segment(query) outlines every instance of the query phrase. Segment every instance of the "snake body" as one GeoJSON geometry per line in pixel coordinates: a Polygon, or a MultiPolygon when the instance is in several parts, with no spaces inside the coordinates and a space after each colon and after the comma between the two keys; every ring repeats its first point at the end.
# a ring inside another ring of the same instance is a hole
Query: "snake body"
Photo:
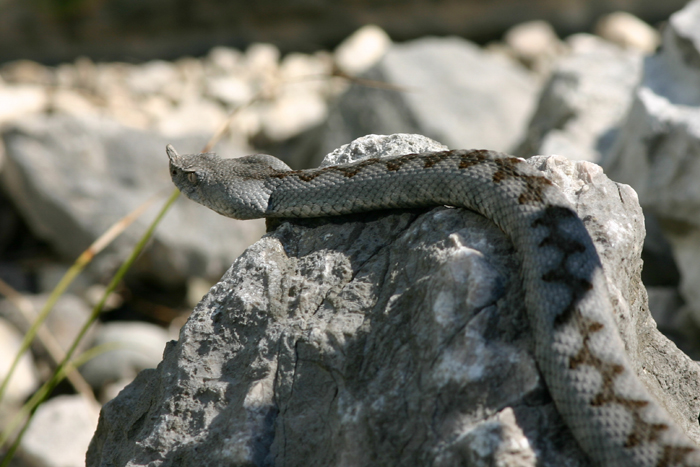
{"type": "Polygon", "coordinates": [[[168,145],[172,181],[187,197],[225,216],[241,219],[277,217],[322,217],[385,209],[446,205],[471,209],[490,219],[507,234],[521,258],[521,270],[529,319],[534,333],[537,363],[558,410],[579,444],[597,465],[635,467],[700,466],[700,451],[652,397],[638,378],[627,356],[612,315],[612,307],[600,259],[585,226],[564,196],[549,179],[519,158],[487,150],[458,150],[366,159],[343,165],[296,171],[272,156],[255,155],[234,159],[222,159],[214,154],[179,155],[168,145]]]}

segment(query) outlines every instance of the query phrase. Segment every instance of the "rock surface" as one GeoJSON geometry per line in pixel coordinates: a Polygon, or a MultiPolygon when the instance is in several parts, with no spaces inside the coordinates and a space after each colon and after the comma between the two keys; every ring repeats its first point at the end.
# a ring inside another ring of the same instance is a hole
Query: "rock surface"
{"type": "MultiPolygon", "coordinates": [[[[87,465],[225,465],[462,465],[585,466],[589,464],[557,413],[537,369],[518,276],[518,261],[505,235],[485,218],[466,210],[441,207],[428,210],[394,211],[327,219],[284,222],[247,250],[195,309],[176,342],[169,344],[159,368],[141,373],[117,398],[105,405],[87,455],[87,465]]],[[[610,181],[597,166],[558,157],[530,159],[564,190],[585,220],[599,250],[616,304],[616,319],[638,371],[675,417],[698,439],[697,414],[700,373],[696,365],[659,334],[647,310],[645,291],[640,281],[643,218],[633,190],[610,181]]],[[[386,137],[370,136],[344,148],[349,157],[357,147],[383,146],[386,137]]]]}
{"type": "Polygon", "coordinates": [[[631,103],[633,90],[641,78],[642,56],[638,51],[622,49],[615,45],[590,35],[580,34],[568,39],[570,54],[560,59],[554,67],[553,71],[540,96],[538,106],[529,124],[526,138],[515,151],[516,156],[527,157],[536,154],[561,154],[573,160],[586,160],[597,163],[609,151],[617,130],[624,119],[631,103]]]}
{"type": "MultiPolygon", "coordinates": [[[[208,137],[165,138],[126,128],[110,120],[78,118],[63,115],[51,117],[39,116],[17,123],[0,134],[6,149],[6,160],[0,176],[2,184],[35,234],[48,242],[67,259],[74,259],[114,223],[159,191],[164,198],[172,191],[164,148],[169,141],[185,153],[200,150],[208,137]]],[[[243,223],[200,209],[188,200],[181,200],[168,214],[154,235],[153,244],[144,253],[132,271],[156,278],[166,284],[182,282],[189,276],[216,277],[251,243],[261,235],[262,223],[243,223]],[[207,232],[207,240],[202,243],[202,232],[207,232]]],[[[98,256],[92,266],[99,276],[112,272],[127,255],[157,211],[153,207],[110,246],[108,251],[98,256]]],[[[240,150],[224,145],[221,149],[222,155],[242,154],[240,150]]]]}
{"type": "Polygon", "coordinates": [[[644,209],[656,216],[672,247],[681,275],[681,293],[695,317],[695,321],[700,325],[700,231],[700,129],[700,1],[694,0],[685,8],[672,16],[663,35],[663,43],[659,53],[645,59],[643,80],[635,93],[632,105],[609,157],[603,162],[611,178],[631,185],[639,194],[640,202],[644,209]]]}
{"type": "Polygon", "coordinates": [[[472,43],[457,37],[444,38],[426,38],[392,46],[377,65],[361,76],[387,83],[395,88],[390,90],[368,86],[355,86],[342,96],[335,110],[329,116],[325,138],[322,144],[323,153],[329,152],[344,143],[369,133],[419,133],[443,142],[450,147],[469,148],[486,148],[505,151],[510,150],[523,136],[527,122],[534,108],[538,90],[534,77],[523,67],[501,56],[485,52],[472,43]]]}

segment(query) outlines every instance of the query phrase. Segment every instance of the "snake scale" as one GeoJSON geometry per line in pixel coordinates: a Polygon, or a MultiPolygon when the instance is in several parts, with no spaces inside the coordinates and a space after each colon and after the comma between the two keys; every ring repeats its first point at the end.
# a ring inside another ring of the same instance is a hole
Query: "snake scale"
{"type": "Polygon", "coordinates": [[[597,465],[640,467],[700,466],[700,451],[651,396],[634,372],[616,327],[603,269],[592,240],[583,223],[563,195],[548,178],[519,158],[487,150],[457,150],[365,159],[348,164],[296,171],[274,157],[260,154],[233,159],[222,159],[213,154],[178,155],[172,146],[167,146],[171,176],[174,183],[187,197],[225,216],[239,219],[331,216],[375,210],[446,205],[471,209],[490,219],[507,234],[520,257],[527,312],[534,333],[537,363],[558,410],[583,449],[597,465]]]}

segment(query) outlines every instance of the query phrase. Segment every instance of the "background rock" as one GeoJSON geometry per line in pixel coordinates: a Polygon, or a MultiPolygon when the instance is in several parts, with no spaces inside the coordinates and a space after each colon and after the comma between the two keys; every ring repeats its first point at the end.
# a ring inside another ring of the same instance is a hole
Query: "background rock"
{"type": "Polygon", "coordinates": [[[537,154],[560,154],[574,160],[600,161],[603,154],[609,150],[618,128],[624,118],[631,103],[633,90],[641,78],[642,56],[638,51],[622,49],[615,45],[590,35],[578,35],[567,40],[571,52],[558,61],[540,96],[538,106],[529,124],[526,137],[514,153],[522,158],[537,154]]]}
{"type": "Polygon", "coordinates": [[[95,334],[91,344],[94,347],[101,345],[114,346],[116,347],[98,355],[80,367],[80,372],[93,387],[100,388],[109,383],[133,379],[140,370],[156,367],[161,360],[164,346],[171,338],[167,331],[150,323],[122,321],[103,324],[95,334]]]}
{"type": "Polygon", "coordinates": [[[645,59],[643,80],[635,93],[632,105],[609,157],[603,161],[607,171],[612,178],[631,185],[638,193],[642,206],[657,217],[662,230],[669,240],[681,274],[681,292],[696,320],[700,324],[700,258],[700,193],[697,181],[700,176],[700,65],[700,1],[694,0],[687,7],[672,16],[664,32],[662,48],[659,53],[645,59]]]}
{"type": "Polygon", "coordinates": [[[501,56],[484,52],[475,45],[460,38],[447,38],[427,38],[392,46],[377,65],[362,76],[396,87],[391,90],[368,86],[355,86],[343,95],[328,120],[320,152],[324,154],[346,142],[366,134],[419,133],[441,141],[453,148],[485,148],[508,151],[522,138],[527,120],[534,108],[537,90],[535,79],[523,68],[501,56]]]}
{"type": "MultiPolygon", "coordinates": [[[[179,342],[170,344],[158,369],[140,374],[119,396],[105,406],[87,456],[87,466],[157,459],[165,466],[192,462],[216,464],[328,464],[457,465],[493,465],[498,461],[534,466],[534,451],[539,465],[589,465],[559,418],[537,371],[519,283],[517,260],[507,239],[491,222],[470,211],[440,207],[430,210],[413,210],[286,222],[248,249],[198,306],[181,332],[179,342]]],[[[646,294],[639,277],[641,268],[642,216],[633,190],[609,181],[598,167],[555,157],[531,159],[571,197],[597,243],[616,301],[616,318],[639,371],[650,371],[644,379],[694,437],[700,437],[693,394],[700,390],[700,369],[657,331],[646,307],[646,294]]],[[[346,157],[367,147],[382,147],[387,137],[372,136],[345,147],[346,157]]]]}
{"type": "MultiPolygon", "coordinates": [[[[6,163],[1,175],[3,185],[34,232],[49,243],[67,259],[75,258],[111,225],[156,193],[161,192],[163,197],[172,191],[164,148],[167,142],[174,144],[181,153],[198,151],[206,142],[207,136],[167,139],[128,129],[108,120],[78,119],[65,116],[37,117],[4,130],[1,135],[6,148],[6,163]]],[[[182,282],[191,275],[216,278],[262,230],[262,223],[241,223],[198,208],[194,203],[182,199],[173,209],[156,232],[153,243],[136,264],[133,272],[153,277],[166,284],[182,282]],[[204,231],[207,239],[202,241],[204,231]]],[[[109,251],[98,256],[92,266],[99,277],[112,271],[125,258],[157,210],[152,207],[148,215],[142,217],[110,246],[109,251]]],[[[245,151],[224,146],[220,149],[223,155],[240,154],[245,151]]]]}
{"type": "Polygon", "coordinates": [[[97,409],[79,395],[56,397],[47,402],[38,409],[33,422],[28,429],[20,445],[19,456],[26,464],[35,467],[81,467],[85,465],[84,453],[89,443],[97,422],[97,409]]]}

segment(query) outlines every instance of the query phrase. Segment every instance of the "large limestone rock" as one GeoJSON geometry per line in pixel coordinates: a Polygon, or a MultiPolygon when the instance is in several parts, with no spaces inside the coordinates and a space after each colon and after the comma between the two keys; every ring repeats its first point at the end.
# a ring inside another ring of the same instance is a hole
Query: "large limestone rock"
{"type": "MultiPolygon", "coordinates": [[[[391,211],[324,219],[283,222],[245,252],[195,309],[176,342],[169,343],[159,368],[142,372],[117,398],[105,405],[87,456],[87,465],[301,465],[590,466],[559,416],[534,362],[532,337],[524,308],[518,260],[508,239],[490,221],[468,210],[439,207],[432,209],[391,211]]],[[[657,331],[646,307],[646,293],[640,281],[643,218],[633,189],[610,181],[597,166],[558,157],[530,159],[567,193],[591,232],[607,272],[617,320],[630,353],[644,379],[683,426],[698,438],[697,416],[700,375],[697,366],[657,331]]],[[[390,154],[395,141],[402,152],[411,136],[365,138],[339,150],[340,159],[358,153],[390,154]]]]}
{"type": "Polygon", "coordinates": [[[655,215],[671,244],[681,275],[681,291],[696,322],[700,323],[700,192],[700,70],[700,1],[696,0],[671,17],[663,36],[663,43],[659,53],[645,60],[643,81],[636,91],[631,108],[609,158],[603,162],[611,178],[631,185],[638,192],[641,204],[645,210],[655,215]]]}
{"type": "MultiPolygon", "coordinates": [[[[125,127],[111,120],[54,115],[32,117],[2,129],[0,136],[5,147],[5,160],[0,172],[0,183],[14,203],[35,235],[46,241],[64,258],[73,260],[114,223],[160,191],[163,202],[172,191],[164,148],[169,141],[187,151],[199,151],[209,136],[173,138],[168,139],[125,127]]],[[[168,284],[179,283],[194,275],[214,279],[250,244],[263,232],[261,222],[245,223],[225,218],[198,208],[192,203],[183,200],[175,205],[160,225],[152,241],[132,271],[168,284]]],[[[109,249],[96,258],[93,271],[99,275],[112,273],[128,254],[159,208],[153,207],[111,245],[109,249]]],[[[243,150],[224,146],[221,155],[241,154],[243,150]]]]}
{"type": "Polygon", "coordinates": [[[599,163],[603,155],[607,154],[631,103],[634,89],[641,79],[643,54],[634,50],[626,50],[592,35],[580,34],[569,38],[567,42],[571,49],[570,54],[557,62],[551,75],[541,94],[537,108],[529,124],[526,137],[514,153],[525,158],[535,154],[561,154],[573,160],[584,160],[599,163]]]}
{"type": "Polygon", "coordinates": [[[344,94],[329,117],[322,147],[324,155],[345,142],[369,133],[421,133],[443,142],[450,147],[471,148],[486,148],[505,151],[511,150],[523,137],[527,123],[536,105],[538,86],[534,76],[516,62],[499,55],[481,50],[477,45],[457,37],[439,38],[429,37],[401,44],[393,44],[379,62],[361,77],[389,84],[390,89],[380,86],[354,86],[344,94]]]}

